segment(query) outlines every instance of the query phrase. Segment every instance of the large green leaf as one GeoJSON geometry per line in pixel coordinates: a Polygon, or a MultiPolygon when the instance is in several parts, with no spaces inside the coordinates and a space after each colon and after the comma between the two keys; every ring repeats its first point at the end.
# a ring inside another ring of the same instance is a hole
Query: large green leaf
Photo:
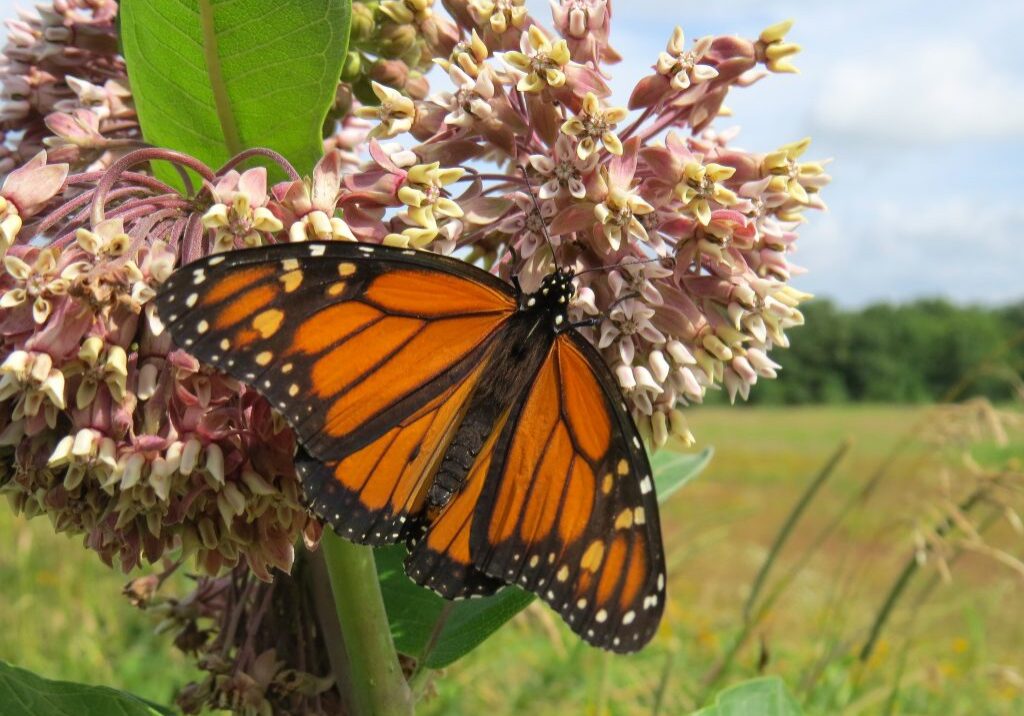
{"type": "Polygon", "coordinates": [[[664,502],[674,493],[698,476],[706,467],[713,456],[714,449],[710,446],[698,453],[684,453],[671,450],[662,450],[654,456],[652,463],[659,502],[664,502]]]}
{"type": "Polygon", "coordinates": [[[802,711],[799,705],[789,693],[782,680],[777,677],[763,677],[747,681],[727,689],[716,696],[714,704],[695,712],[692,716],[802,716],[802,711]]]}
{"type": "Polygon", "coordinates": [[[305,0],[296,3],[273,0],[123,0],[120,10],[122,39],[132,90],[144,136],[150,144],[186,152],[215,167],[245,148],[268,147],[286,156],[300,172],[309,172],[322,153],[322,125],[333,101],[348,41],[351,0],[305,0]]]}
{"type": "MultiPolygon", "coordinates": [[[[416,585],[404,574],[403,563],[406,552],[401,545],[375,550],[382,591],[396,647],[400,652],[425,660],[425,664],[432,668],[441,668],[456,661],[481,643],[531,602],[535,596],[514,586],[507,586],[497,594],[487,598],[455,602],[446,601],[432,592],[416,585]]],[[[680,453],[668,450],[658,453],[652,461],[660,503],[696,476],[708,463],[712,454],[711,447],[697,454],[680,453]]]]}
{"type": "Polygon", "coordinates": [[[445,600],[434,593],[415,584],[405,575],[403,563],[406,553],[404,547],[398,545],[375,550],[382,591],[396,647],[399,651],[425,660],[425,665],[434,668],[441,668],[457,660],[480,644],[533,600],[533,595],[511,586],[488,598],[454,602],[445,600]]]}
{"type": "Polygon", "coordinates": [[[4,716],[172,716],[173,710],[151,704],[137,697],[105,687],[50,680],[0,661],[0,713],[4,716]]]}

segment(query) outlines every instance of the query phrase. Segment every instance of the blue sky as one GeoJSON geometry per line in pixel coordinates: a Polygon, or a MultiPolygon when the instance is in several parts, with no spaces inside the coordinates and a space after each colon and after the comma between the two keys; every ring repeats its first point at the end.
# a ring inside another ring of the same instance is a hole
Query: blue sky
{"type": "MultiPolygon", "coordinates": [[[[789,37],[805,46],[796,60],[802,74],[773,76],[753,87],[732,93],[728,102],[736,114],[719,126],[741,125],[740,146],[761,152],[809,134],[815,139],[808,158],[832,157],[834,182],[825,195],[832,209],[803,228],[797,262],[809,270],[794,281],[798,287],[852,307],[875,301],[940,296],[959,302],[1001,303],[1024,299],[1024,94],[1024,45],[1018,36],[1024,25],[1024,3],[1019,0],[973,0],[965,4],[936,0],[799,1],[795,0],[616,0],[612,42],[627,59],[613,69],[616,98],[624,104],[635,81],[645,74],[677,23],[690,39],[707,34],[757,35],[763,27],[787,17],[797,21],[789,37]]],[[[29,3],[0,0],[0,10],[6,18],[29,3]]],[[[537,17],[550,18],[545,0],[527,0],[537,17]]]]}

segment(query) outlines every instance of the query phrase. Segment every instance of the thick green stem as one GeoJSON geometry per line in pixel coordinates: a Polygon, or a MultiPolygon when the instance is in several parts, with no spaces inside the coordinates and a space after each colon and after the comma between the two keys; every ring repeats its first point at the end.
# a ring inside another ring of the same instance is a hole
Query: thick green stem
{"type": "Polygon", "coordinates": [[[397,657],[380,588],[372,549],[354,544],[326,530],[321,541],[339,622],[345,643],[355,716],[411,716],[413,712],[412,697],[397,657]]]}

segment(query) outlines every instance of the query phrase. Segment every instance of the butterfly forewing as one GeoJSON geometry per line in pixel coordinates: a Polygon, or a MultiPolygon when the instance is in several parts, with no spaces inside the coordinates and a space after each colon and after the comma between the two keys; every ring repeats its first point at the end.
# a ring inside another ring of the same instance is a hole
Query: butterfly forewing
{"type": "Polygon", "coordinates": [[[651,639],[664,607],[664,565],[657,508],[650,467],[638,435],[609,372],[594,349],[575,332],[560,334],[514,416],[513,428],[505,427],[506,455],[502,463],[492,463],[477,506],[471,546],[474,562],[481,571],[532,591],[554,607],[575,631],[590,643],[617,651],[634,651],[651,639]]]}
{"type": "Polygon", "coordinates": [[[173,274],[157,299],[157,310],[179,344],[195,356],[254,386],[287,418],[311,459],[298,460],[305,490],[315,512],[345,536],[361,543],[384,544],[401,540],[411,516],[420,508],[431,471],[452,435],[503,324],[516,308],[508,286],[478,270],[468,276],[465,263],[434,256],[424,265],[426,254],[335,242],[275,246],[212,256],[173,274]]]}

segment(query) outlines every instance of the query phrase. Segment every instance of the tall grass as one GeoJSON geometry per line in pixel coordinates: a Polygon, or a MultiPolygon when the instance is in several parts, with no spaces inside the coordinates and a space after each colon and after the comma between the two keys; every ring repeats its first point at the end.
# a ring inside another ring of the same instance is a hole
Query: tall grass
{"type": "MultiPolygon", "coordinates": [[[[630,657],[608,657],[579,643],[542,605],[533,606],[469,657],[434,677],[417,680],[426,697],[419,712],[429,715],[548,713],[613,715],[685,713],[700,706],[716,690],[759,673],[781,674],[811,714],[1024,714],[1023,626],[1018,614],[1020,575],[997,555],[1022,553],[1008,510],[1019,504],[1021,492],[1014,481],[1024,459],[1024,439],[1018,415],[972,403],[958,408],[891,408],[696,410],[692,423],[718,450],[709,472],[680,492],[666,507],[663,518],[670,563],[670,600],[662,630],[648,649],[630,657]],[[964,501],[981,488],[983,494],[971,505],[964,501]],[[840,442],[850,434],[857,439],[848,449],[840,442]]],[[[0,657],[52,676],[117,686],[166,703],[174,689],[193,677],[185,660],[152,631],[152,624],[116,596],[125,578],[113,574],[75,542],[53,534],[45,522],[27,523],[0,509],[0,591],[7,605],[0,612],[0,657]]]]}

